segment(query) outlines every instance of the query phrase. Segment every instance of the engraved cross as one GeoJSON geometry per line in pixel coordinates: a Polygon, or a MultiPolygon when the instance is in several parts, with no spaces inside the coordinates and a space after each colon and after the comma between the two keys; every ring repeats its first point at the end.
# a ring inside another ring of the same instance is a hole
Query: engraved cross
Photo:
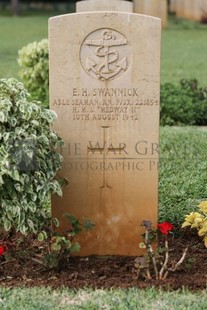
{"type": "Polygon", "coordinates": [[[103,183],[101,187],[99,188],[111,188],[111,187],[108,183],[107,175],[106,170],[107,172],[107,154],[113,152],[115,155],[117,150],[118,151],[120,155],[122,151],[126,152],[125,149],[126,145],[114,148],[113,145],[111,145],[107,146],[107,131],[110,126],[101,126],[102,129],[103,127],[103,146],[101,146],[98,144],[97,143],[96,147],[92,147],[91,142],[90,144],[90,148],[88,145],[87,149],[87,153],[93,153],[91,154],[98,153],[103,155],[103,183]]]}

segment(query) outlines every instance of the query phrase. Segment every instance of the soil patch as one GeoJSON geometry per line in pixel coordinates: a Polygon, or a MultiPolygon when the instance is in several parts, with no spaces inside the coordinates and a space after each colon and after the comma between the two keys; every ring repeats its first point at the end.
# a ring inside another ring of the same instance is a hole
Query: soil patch
{"type": "Polygon", "coordinates": [[[137,278],[135,266],[135,257],[122,257],[118,256],[102,257],[71,257],[68,265],[64,265],[59,270],[53,269],[48,270],[40,264],[36,263],[31,259],[26,250],[37,248],[37,241],[28,239],[26,243],[22,243],[18,250],[19,256],[7,261],[1,257],[0,260],[0,285],[5,287],[24,286],[28,287],[37,286],[49,286],[55,288],[63,286],[75,289],[86,287],[97,288],[127,288],[132,287],[145,288],[153,286],[160,287],[167,289],[179,289],[184,287],[193,290],[202,289],[206,289],[207,285],[207,251],[201,239],[194,234],[188,232],[184,235],[177,237],[170,238],[170,251],[171,262],[179,260],[183,250],[188,243],[190,245],[186,260],[182,266],[175,273],[170,273],[166,280],[162,281],[149,280],[137,278]]]}

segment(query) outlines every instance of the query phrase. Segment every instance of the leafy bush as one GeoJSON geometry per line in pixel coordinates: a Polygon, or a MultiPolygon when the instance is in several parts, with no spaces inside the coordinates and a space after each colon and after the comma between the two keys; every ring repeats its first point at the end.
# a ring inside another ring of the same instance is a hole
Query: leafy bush
{"type": "Polygon", "coordinates": [[[44,39],[39,42],[34,42],[27,45],[22,48],[18,53],[18,63],[21,69],[19,73],[24,82],[25,86],[32,95],[33,97],[38,99],[47,104],[48,102],[49,75],[48,52],[48,39],[44,39]]]}
{"type": "Polygon", "coordinates": [[[37,232],[48,219],[48,208],[46,207],[50,193],[56,193],[61,195],[61,189],[60,182],[54,179],[56,172],[60,169],[62,157],[55,151],[56,145],[63,142],[51,129],[50,126],[56,116],[54,112],[40,107],[33,101],[28,101],[29,94],[21,83],[14,79],[1,79],[0,82],[0,179],[0,227],[2,227],[7,231],[12,228],[24,234],[30,232],[37,232]]]}
{"type": "Polygon", "coordinates": [[[198,80],[185,80],[181,80],[179,85],[175,85],[171,83],[166,83],[161,86],[161,111],[160,117],[161,125],[207,125],[207,88],[198,88],[198,80]]]}

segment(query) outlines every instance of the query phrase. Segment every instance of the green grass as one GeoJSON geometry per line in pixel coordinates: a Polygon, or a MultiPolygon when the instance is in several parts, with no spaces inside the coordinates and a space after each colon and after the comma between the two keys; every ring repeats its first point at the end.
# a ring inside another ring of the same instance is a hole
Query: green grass
{"type": "Polygon", "coordinates": [[[196,78],[203,86],[207,86],[207,70],[205,65],[203,64],[207,63],[207,53],[205,52],[207,48],[207,42],[206,38],[207,34],[207,26],[206,29],[201,29],[173,30],[163,31],[162,36],[162,44],[161,67],[161,83],[168,82],[177,83],[183,78],[189,79],[192,78],[196,78]]]}
{"type": "Polygon", "coordinates": [[[18,77],[19,68],[17,63],[18,51],[20,49],[25,45],[31,42],[40,40],[43,38],[47,38],[47,16],[31,16],[29,17],[0,17],[0,38],[1,42],[0,47],[0,78],[5,77],[18,77]]]}
{"type": "MultiPolygon", "coordinates": [[[[204,64],[207,63],[207,42],[206,38],[207,26],[181,20],[177,20],[170,18],[168,29],[162,32],[161,74],[161,82],[179,82],[180,79],[185,78],[197,78],[203,87],[207,85],[207,70],[204,64]]],[[[18,65],[16,61],[19,49],[30,42],[37,41],[47,37],[47,28],[48,18],[56,13],[51,12],[38,15],[31,14],[28,16],[16,17],[6,16],[4,15],[0,17],[0,38],[1,42],[0,47],[0,78],[13,76],[18,78],[18,65]]]]}
{"type": "Polygon", "coordinates": [[[203,199],[207,199],[207,129],[196,127],[162,127],[160,133],[160,158],[159,181],[159,221],[167,220],[175,224],[180,224],[183,222],[184,216],[196,208],[199,201],[203,199]]]}
{"type": "Polygon", "coordinates": [[[87,289],[74,291],[70,289],[54,290],[42,287],[44,288],[30,288],[32,289],[20,288],[11,289],[5,288],[0,288],[0,309],[31,310],[47,310],[67,309],[74,310],[78,309],[93,310],[100,310],[104,309],[109,310],[133,310],[138,309],[149,310],[157,310],[161,309],[170,310],[203,310],[207,309],[207,291],[205,291],[194,293],[183,290],[171,292],[165,292],[161,290],[157,290],[153,288],[145,290],[141,290],[134,288],[129,289],[93,290],[87,289]]]}
{"type": "Polygon", "coordinates": [[[207,86],[207,71],[203,65],[207,60],[207,53],[205,53],[207,46],[206,34],[207,30],[207,25],[182,19],[175,18],[175,17],[170,15],[168,18],[168,26],[166,30],[162,31],[161,60],[161,83],[169,82],[176,83],[180,81],[180,79],[187,78],[185,79],[195,78],[201,82],[202,86],[207,86]]]}

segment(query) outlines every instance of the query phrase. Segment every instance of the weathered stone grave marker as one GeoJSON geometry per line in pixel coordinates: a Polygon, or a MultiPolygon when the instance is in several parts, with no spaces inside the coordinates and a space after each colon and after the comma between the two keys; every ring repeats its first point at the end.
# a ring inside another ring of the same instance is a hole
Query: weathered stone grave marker
{"type": "Polygon", "coordinates": [[[140,225],[143,219],[151,220],[156,226],[157,218],[158,190],[158,164],[159,108],[160,66],[160,38],[161,26],[160,19],[131,13],[109,12],[70,14],[54,17],[49,20],[50,80],[50,107],[57,112],[58,117],[54,125],[54,130],[66,141],[63,149],[64,163],[60,174],[69,180],[69,186],[64,189],[63,198],[54,196],[52,203],[52,214],[60,220],[61,229],[66,228],[66,221],[62,215],[67,212],[76,216],[90,218],[96,224],[95,229],[88,233],[84,233],[78,237],[82,247],[80,255],[136,255],[140,253],[139,244],[141,232],[145,231],[140,225]]]}
{"type": "Polygon", "coordinates": [[[176,0],[170,0],[169,9],[169,10],[171,13],[175,13],[176,11],[176,0]]]}
{"type": "Polygon", "coordinates": [[[192,15],[192,19],[197,21],[201,21],[203,17],[207,15],[207,0],[193,0],[195,1],[191,3],[192,7],[193,14],[192,15]]]}
{"type": "Polygon", "coordinates": [[[162,27],[163,29],[167,27],[168,10],[167,5],[167,0],[133,0],[134,6],[134,10],[133,10],[135,13],[153,16],[161,18],[162,27]]]}
{"type": "Polygon", "coordinates": [[[116,11],[129,12],[133,12],[133,3],[128,1],[122,0],[84,0],[82,1],[77,1],[76,4],[76,12],[98,11],[116,11]]]}
{"type": "Polygon", "coordinates": [[[175,3],[174,8],[175,13],[176,11],[176,16],[178,17],[185,18],[190,20],[201,21],[203,16],[204,17],[207,13],[207,0],[181,0],[183,1],[175,0],[177,1],[172,1],[175,3]]]}

